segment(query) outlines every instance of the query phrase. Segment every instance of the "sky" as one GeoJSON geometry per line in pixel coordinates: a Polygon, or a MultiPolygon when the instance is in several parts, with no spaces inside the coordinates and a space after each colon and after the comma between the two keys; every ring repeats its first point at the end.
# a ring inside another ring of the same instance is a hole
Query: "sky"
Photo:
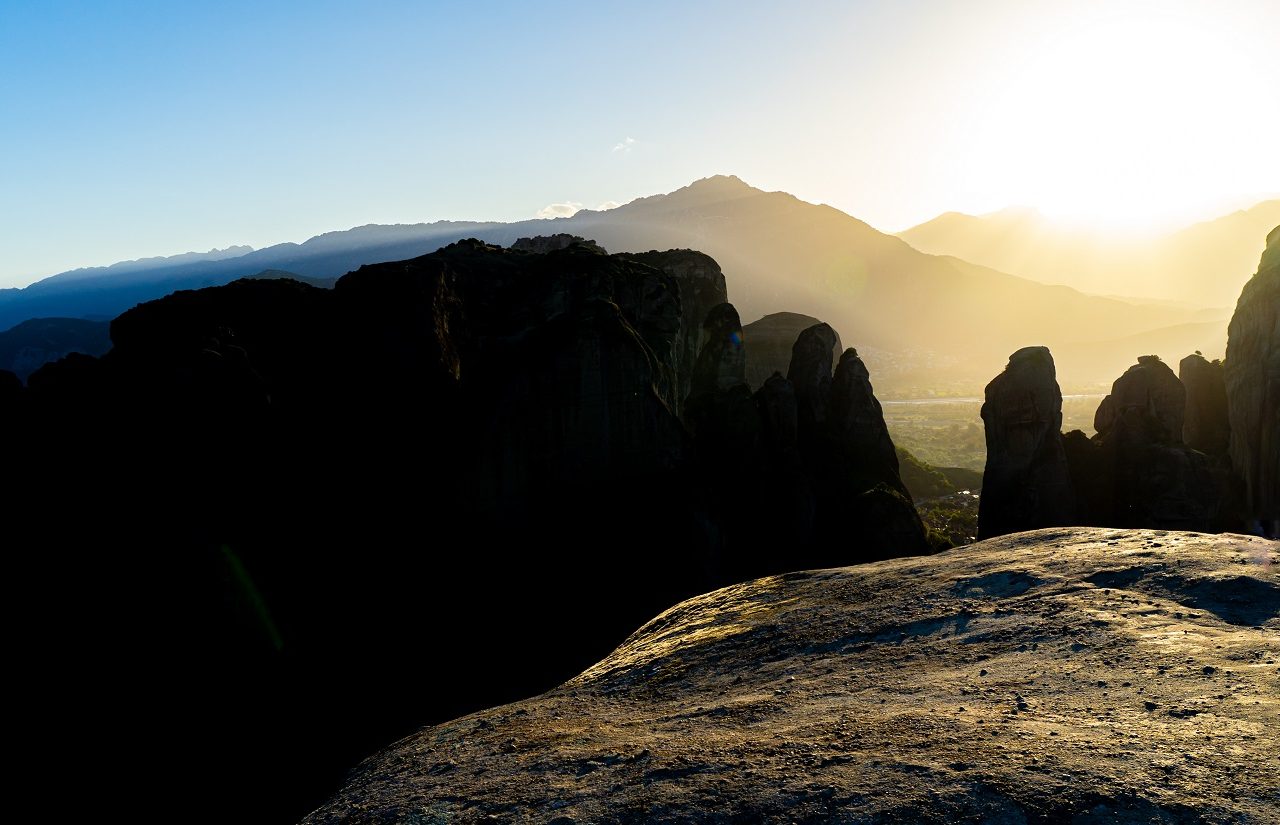
{"type": "Polygon", "coordinates": [[[458,219],[517,220],[621,203],[719,173],[837,207],[885,231],[897,231],[949,210],[982,213],[1013,205],[1034,207],[1065,222],[1147,228],[1206,218],[1280,193],[1280,113],[1274,88],[1280,77],[1280,4],[1272,0],[1072,0],[867,0],[863,2],[422,2],[79,2],[0,0],[0,287],[18,286],[69,268],[243,244],[259,247],[359,225],[458,219]]]}

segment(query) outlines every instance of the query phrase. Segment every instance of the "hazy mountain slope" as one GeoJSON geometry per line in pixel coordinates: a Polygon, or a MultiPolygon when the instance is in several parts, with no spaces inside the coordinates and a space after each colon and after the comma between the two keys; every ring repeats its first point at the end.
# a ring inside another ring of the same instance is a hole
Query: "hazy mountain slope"
{"type": "Polygon", "coordinates": [[[306,823],[578,822],[1141,823],[1260,823],[1280,821],[1274,770],[1280,751],[1273,732],[1280,723],[1280,583],[1276,543],[1243,536],[1068,528],[1016,534],[932,556],[764,578],[686,600],[645,625],[607,658],[552,692],[422,730],[363,762],[342,792],[307,818],[306,823]]]}
{"type": "MultiPolygon", "coordinates": [[[[642,199],[604,213],[584,213],[554,222],[558,229],[594,238],[607,248],[622,250],[646,246],[693,246],[717,259],[727,276],[731,298],[746,320],[781,310],[821,317],[848,337],[844,345],[897,351],[926,350],[953,361],[938,368],[947,371],[971,371],[975,378],[998,372],[1009,352],[1025,344],[1111,339],[1189,321],[1189,310],[1141,305],[1090,296],[1062,287],[1050,287],[952,258],[926,255],[831,207],[808,204],[784,192],[763,193],[734,178],[718,177],[701,181],[666,196],[642,199]]],[[[893,365],[869,360],[874,375],[892,377],[893,365]]]]}
{"type": "Polygon", "coordinates": [[[1203,306],[1232,307],[1245,280],[1238,273],[1252,270],[1268,230],[1280,222],[1280,200],[1269,201],[1159,237],[1142,239],[1064,228],[1031,209],[1009,209],[981,216],[950,212],[897,234],[915,248],[931,254],[947,254],[1049,284],[1063,284],[1097,294],[1121,294],[1186,302],[1203,306]]]}
{"type": "Polygon", "coordinates": [[[1162,283],[1169,296],[1182,296],[1184,300],[1233,307],[1249,277],[1248,273],[1256,269],[1256,262],[1266,246],[1265,240],[1269,231],[1280,223],[1280,198],[1261,203],[1247,210],[1242,210],[1212,221],[1200,223],[1168,236],[1162,245],[1157,265],[1159,271],[1167,274],[1162,283]]]}
{"type": "MultiPolygon", "coordinates": [[[[683,248],[702,250],[719,261],[727,277],[730,296],[746,321],[783,310],[821,317],[848,337],[846,345],[886,351],[890,356],[867,354],[878,385],[888,386],[908,370],[916,382],[984,381],[1001,368],[1009,352],[1024,345],[1112,339],[1195,320],[1188,310],[1166,306],[1141,306],[1044,285],[948,257],[929,256],[832,207],[807,203],[783,192],[762,192],[733,177],[718,176],[700,181],[669,194],[642,198],[606,212],[585,211],[570,218],[505,224],[453,222],[415,225],[369,226],[317,236],[302,244],[282,244],[230,259],[152,268],[119,280],[98,278],[91,285],[55,278],[0,295],[0,328],[37,315],[109,316],[177,289],[219,284],[267,269],[282,269],[312,278],[334,278],[363,264],[411,258],[467,236],[505,245],[522,236],[567,232],[595,239],[612,252],[683,248]]],[[[1062,376],[1065,381],[1104,380],[1097,375],[1062,376]]]]}
{"type": "Polygon", "coordinates": [[[1169,365],[1176,365],[1181,358],[1198,351],[1210,360],[1223,358],[1226,348],[1226,326],[1220,322],[1202,322],[1176,325],[1110,340],[1066,343],[1054,350],[1054,358],[1059,370],[1074,374],[1088,371],[1100,371],[1113,377],[1121,375],[1138,355],[1156,354],[1169,365]],[[1131,353],[1127,361],[1122,357],[1125,352],[1131,353]]]}

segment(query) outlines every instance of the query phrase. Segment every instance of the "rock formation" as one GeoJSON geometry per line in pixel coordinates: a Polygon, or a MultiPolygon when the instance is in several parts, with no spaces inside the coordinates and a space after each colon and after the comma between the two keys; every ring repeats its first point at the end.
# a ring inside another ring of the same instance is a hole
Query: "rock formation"
{"type": "Polygon", "coordinates": [[[1186,404],[1183,428],[1183,441],[1187,446],[1215,457],[1225,455],[1228,449],[1230,430],[1223,367],[1222,361],[1210,362],[1198,353],[1183,358],[1179,365],[1179,378],[1186,391],[1186,404]]]}
{"type": "Polygon", "coordinates": [[[1280,226],[1270,232],[1258,271],[1244,287],[1229,326],[1227,353],[1224,372],[1230,422],[1230,452],[1232,464],[1243,483],[1246,515],[1255,521],[1254,529],[1261,529],[1274,536],[1280,534],[1280,226]]]}
{"type": "Polygon", "coordinates": [[[854,560],[867,560],[929,551],[923,526],[899,475],[897,457],[865,366],[853,348],[843,353],[832,379],[832,350],[838,339],[829,324],[818,324],[803,331],[795,342],[787,379],[795,391],[798,450],[811,481],[815,502],[814,536],[805,566],[828,566],[854,560]]]}
{"type": "Polygon", "coordinates": [[[1138,357],[1138,363],[1127,370],[1113,385],[1111,393],[1103,399],[1095,415],[1094,428],[1104,438],[1125,428],[1142,431],[1140,436],[1156,443],[1181,444],[1186,402],[1186,391],[1176,374],[1156,356],[1149,355],[1138,357]]]}
{"type": "Polygon", "coordinates": [[[745,376],[746,352],[743,341],[743,328],[735,308],[730,303],[723,303],[712,308],[703,322],[703,347],[694,366],[691,378],[691,396],[698,396],[717,393],[746,385],[745,376]]]}
{"type": "Polygon", "coordinates": [[[1105,526],[1203,530],[1221,529],[1224,516],[1222,505],[1224,482],[1215,472],[1209,457],[1182,444],[1187,391],[1172,370],[1155,356],[1143,356],[1114,383],[1111,392],[1100,405],[1095,416],[1096,436],[1089,442],[1069,438],[1068,457],[1076,489],[1091,491],[1079,503],[1079,522],[1105,526]]]}
{"type": "Polygon", "coordinates": [[[600,249],[599,245],[593,240],[588,240],[582,237],[565,233],[560,233],[551,235],[519,238],[509,247],[513,250],[531,252],[537,254],[543,254],[564,249],[574,244],[591,246],[600,249]]]}
{"type": "Polygon", "coordinates": [[[10,572],[30,583],[11,605],[16,614],[42,616],[30,643],[12,662],[28,674],[16,697],[41,721],[14,731],[15,745],[52,765],[64,758],[56,745],[74,724],[86,741],[163,748],[177,719],[200,747],[169,751],[182,772],[158,770],[154,780],[181,798],[208,798],[220,814],[253,806],[265,820],[293,820],[318,803],[339,774],[373,748],[419,724],[550,687],[615,646],[639,621],[680,598],[718,585],[711,567],[713,516],[700,497],[688,432],[675,414],[678,359],[685,345],[679,276],[579,243],[543,253],[501,249],[471,240],[420,258],[362,267],[327,291],[290,279],[245,280],[144,303],[112,322],[113,350],[102,357],[69,356],[35,371],[25,389],[8,380],[0,389],[0,419],[25,436],[12,445],[0,491],[11,515],[6,539],[25,548],[10,572]],[[501,658],[481,652],[495,612],[520,619],[501,658]],[[84,667],[124,674],[76,700],[84,667]],[[370,672],[395,672],[400,687],[375,697],[370,672]],[[324,736],[294,739],[320,715],[324,736]],[[551,651],[537,640],[561,639],[551,651]]]}
{"type": "Polygon", "coordinates": [[[831,402],[833,350],[838,337],[831,327],[823,322],[802,331],[793,344],[792,354],[787,373],[787,380],[794,386],[797,403],[799,429],[803,438],[816,439],[826,423],[831,402]]]}
{"type": "MultiPolygon", "coordinates": [[[[775,372],[785,375],[790,365],[793,345],[803,331],[821,323],[818,318],[791,312],[780,312],[767,315],[745,326],[743,335],[753,343],[747,356],[746,379],[753,388],[760,389],[775,372]]],[[[835,339],[832,351],[833,362],[838,360],[844,349],[839,334],[832,329],[835,339]]]]}
{"type": "Polygon", "coordinates": [[[1012,354],[1004,371],[987,385],[981,415],[985,425],[987,452],[979,514],[979,539],[1023,530],[1072,524],[1076,517],[1075,495],[1062,440],[1062,400],[1052,356],[1046,347],[1027,347],[1012,354]]]}
{"type": "Polygon", "coordinates": [[[1058,528],[991,540],[945,554],[762,579],[693,598],[664,612],[576,678],[547,693],[420,730],[360,764],[342,791],[304,820],[309,825],[442,821],[582,822],[1161,823],[1280,821],[1274,766],[1280,761],[1280,703],[1280,573],[1276,544],[1242,536],[1058,528]]]}
{"type": "Polygon", "coordinates": [[[910,497],[905,486],[901,484],[897,454],[884,420],[882,408],[873,391],[868,370],[855,349],[849,347],[840,357],[831,386],[829,425],[835,441],[856,471],[873,483],[887,483],[904,496],[910,497]]]}
{"type": "MultiPolygon", "coordinates": [[[[807,382],[799,393],[780,375],[753,397],[744,377],[746,340],[715,261],[692,251],[616,255],[572,238],[505,249],[469,239],[417,258],[363,266],[324,290],[290,278],[245,279],[137,305],[111,322],[112,350],[100,358],[71,354],[32,372],[27,386],[0,372],[0,419],[15,433],[0,491],[8,507],[12,576],[26,584],[10,603],[16,615],[40,615],[39,627],[10,662],[22,674],[15,699],[33,712],[13,733],[13,745],[64,776],[67,737],[79,738],[74,758],[109,764],[120,740],[171,756],[148,779],[176,797],[205,799],[224,820],[252,805],[261,819],[289,821],[315,806],[358,758],[420,725],[548,689],[612,649],[641,621],[680,599],[750,575],[924,551],[923,530],[902,487],[865,368],[850,350],[832,377],[830,328],[809,331],[826,352],[792,370],[807,382]],[[495,622],[512,622],[499,657],[486,647],[495,622]],[[83,673],[124,673],[84,695],[83,673]],[[190,749],[172,744],[175,722],[189,735],[190,749]]],[[[104,769],[94,773],[109,789],[129,786],[104,769]]]]}
{"type": "Polygon", "coordinates": [[[698,359],[686,412],[707,497],[718,517],[721,550],[717,556],[717,570],[729,581],[812,566],[825,566],[928,551],[924,528],[900,477],[896,453],[864,364],[852,348],[844,353],[832,376],[832,346],[837,337],[828,325],[819,323],[799,333],[786,377],[776,373],[752,396],[742,374],[752,346],[733,307],[726,303],[711,310],[705,324],[706,343],[698,359]]]}
{"type": "Polygon", "coordinates": [[[680,320],[671,357],[671,368],[675,377],[673,409],[682,414],[682,403],[691,391],[692,368],[704,344],[703,323],[713,308],[728,301],[725,278],[718,264],[709,256],[693,250],[683,249],[659,252],[623,253],[617,257],[655,268],[671,279],[675,286],[680,308],[680,320]]]}

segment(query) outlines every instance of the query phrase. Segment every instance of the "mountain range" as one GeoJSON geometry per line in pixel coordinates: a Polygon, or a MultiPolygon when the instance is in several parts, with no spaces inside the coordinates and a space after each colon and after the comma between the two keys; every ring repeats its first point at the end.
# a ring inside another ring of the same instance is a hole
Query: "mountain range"
{"type": "MultiPolygon", "coordinates": [[[[64,273],[19,289],[0,291],[0,330],[35,317],[110,318],[137,304],[177,290],[222,284],[269,269],[325,281],[367,264],[417,257],[469,236],[504,247],[523,237],[567,232],[594,240],[612,252],[691,247],[714,257],[723,268],[745,322],[782,310],[826,318],[847,342],[859,347],[884,394],[972,393],[1000,368],[1011,351],[1032,343],[1056,347],[1063,386],[1080,387],[1108,384],[1135,356],[1133,340],[1159,340],[1161,356],[1172,361],[1198,348],[1211,357],[1221,356],[1230,301],[1217,301],[1210,310],[1174,303],[1102,297],[1021,277],[961,257],[929,254],[830,206],[809,203],[784,192],[764,192],[732,176],[714,176],[667,194],[645,197],[606,211],[584,210],[570,217],[505,223],[444,221],[409,225],[368,225],[250,251],[243,248],[64,273]]],[[[1252,269],[1264,230],[1241,242],[1235,256],[1253,257],[1248,265],[1221,267],[1233,277],[1252,269]]],[[[925,246],[921,232],[911,231],[906,237],[925,246]]],[[[1224,235],[1205,228],[1192,228],[1201,234],[1224,235]]]]}
{"type": "Polygon", "coordinates": [[[1139,298],[1209,307],[1233,307],[1243,286],[1263,250],[1266,234],[1280,222],[1280,198],[1165,234],[1140,238],[1064,227],[1033,209],[1014,208],[978,216],[951,211],[897,235],[925,253],[951,255],[1048,284],[1061,284],[1095,294],[1121,293],[1139,298]]]}

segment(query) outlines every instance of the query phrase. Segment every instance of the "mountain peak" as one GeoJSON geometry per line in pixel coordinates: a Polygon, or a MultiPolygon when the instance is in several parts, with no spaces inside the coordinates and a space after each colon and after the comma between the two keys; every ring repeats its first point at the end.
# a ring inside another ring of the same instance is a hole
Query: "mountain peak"
{"type": "Polygon", "coordinates": [[[686,188],[692,190],[705,190],[736,191],[741,192],[755,189],[735,175],[727,175],[719,174],[696,180],[686,188]]]}

